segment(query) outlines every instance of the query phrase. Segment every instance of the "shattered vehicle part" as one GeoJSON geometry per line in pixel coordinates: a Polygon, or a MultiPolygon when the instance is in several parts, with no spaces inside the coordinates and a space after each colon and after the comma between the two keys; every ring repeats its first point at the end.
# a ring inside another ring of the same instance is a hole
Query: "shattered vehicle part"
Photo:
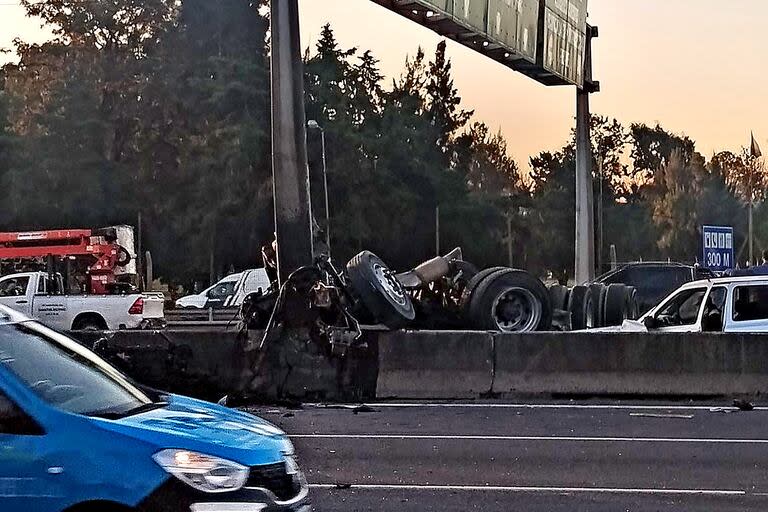
{"type": "MultiPolygon", "coordinates": [[[[461,329],[472,328],[512,332],[527,332],[551,329],[553,309],[549,294],[541,281],[525,271],[502,267],[495,267],[481,271],[464,259],[461,249],[457,248],[447,254],[430,259],[409,271],[395,274],[379,256],[364,250],[349,261],[343,274],[338,271],[327,256],[320,255],[313,265],[304,267],[294,272],[278,290],[276,281],[267,293],[248,297],[241,311],[242,325],[248,329],[265,329],[259,345],[260,349],[279,338],[284,329],[307,329],[312,339],[328,349],[329,354],[342,356],[361,339],[360,323],[380,324],[390,329],[408,328],[421,329],[461,329]]],[[[266,269],[275,269],[275,247],[273,243],[262,250],[266,269]]]]}

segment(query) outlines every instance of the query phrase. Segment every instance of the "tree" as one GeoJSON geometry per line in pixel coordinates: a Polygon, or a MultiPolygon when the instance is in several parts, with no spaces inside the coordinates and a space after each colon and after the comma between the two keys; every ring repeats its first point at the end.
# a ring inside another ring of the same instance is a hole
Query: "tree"
{"type": "Polygon", "coordinates": [[[693,157],[695,150],[695,144],[688,136],[671,134],[658,124],[653,128],[641,123],[631,125],[629,131],[632,142],[631,158],[633,162],[633,171],[636,181],[646,182],[652,179],[656,170],[668,163],[673,152],[677,150],[685,163],[693,157]]]}
{"type": "Polygon", "coordinates": [[[434,59],[429,65],[428,81],[426,85],[427,107],[432,123],[437,127],[439,134],[438,145],[446,152],[451,138],[464,127],[473,115],[473,111],[466,111],[460,108],[461,100],[453,81],[451,69],[452,65],[450,60],[446,56],[446,43],[444,39],[438,44],[434,59]]]}
{"type": "Polygon", "coordinates": [[[705,162],[703,156],[694,152],[689,158],[682,149],[674,149],[671,154],[668,161],[657,170],[651,194],[651,199],[653,220],[659,230],[658,248],[668,257],[681,261],[691,261],[698,252],[702,205],[700,199],[706,177],[705,162]]]}
{"type": "MultiPolygon", "coordinates": [[[[7,93],[3,89],[2,83],[0,80],[0,190],[7,190],[14,188],[12,184],[13,174],[12,167],[14,163],[14,151],[18,141],[12,130],[9,117],[9,98],[7,93]]],[[[3,207],[0,211],[0,229],[7,229],[12,221],[19,201],[3,193],[0,197],[3,201],[3,207]]]]}
{"type": "Polygon", "coordinates": [[[253,266],[257,261],[260,245],[270,239],[273,231],[272,213],[269,117],[269,80],[265,43],[268,25],[255,4],[239,0],[223,0],[214,4],[204,0],[186,0],[182,5],[175,30],[167,35],[148,54],[144,64],[147,84],[142,96],[141,127],[137,138],[140,160],[136,186],[146,221],[150,248],[158,253],[159,271],[178,280],[205,275],[212,257],[216,272],[233,265],[238,268],[253,266]]]}
{"type": "Polygon", "coordinates": [[[122,0],[101,0],[97,2],[77,0],[21,0],[21,5],[26,9],[28,16],[41,18],[58,38],[57,42],[69,46],[83,46],[95,48],[109,52],[119,48],[124,48],[137,55],[145,54],[147,50],[174,21],[178,4],[175,0],[147,0],[126,2],[122,0]]]}
{"type": "Polygon", "coordinates": [[[528,268],[540,274],[548,270],[553,270],[559,273],[571,273],[575,245],[575,154],[573,145],[569,144],[556,153],[544,152],[530,159],[531,175],[533,192],[531,200],[532,206],[527,216],[528,230],[525,237],[528,241],[528,253],[527,262],[528,268]]]}

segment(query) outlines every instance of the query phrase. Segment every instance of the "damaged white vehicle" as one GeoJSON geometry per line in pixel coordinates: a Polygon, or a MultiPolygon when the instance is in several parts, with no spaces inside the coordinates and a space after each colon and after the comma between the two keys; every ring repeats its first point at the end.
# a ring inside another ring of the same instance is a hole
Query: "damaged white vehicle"
{"type": "Polygon", "coordinates": [[[743,277],[727,277],[696,281],[683,285],[637,321],[625,320],[622,326],[590,330],[589,332],[660,332],[664,333],[707,332],[716,333],[721,332],[768,333],[768,276],[745,276],[743,277]]]}

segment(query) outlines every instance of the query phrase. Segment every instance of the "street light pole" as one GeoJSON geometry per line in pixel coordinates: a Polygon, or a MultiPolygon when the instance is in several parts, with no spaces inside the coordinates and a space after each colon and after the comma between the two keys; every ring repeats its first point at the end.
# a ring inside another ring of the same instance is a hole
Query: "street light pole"
{"type": "Polygon", "coordinates": [[[325,212],[325,229],[327,250],[330,256],[331,241],[330,228],[330,220],[329,201],[328,188],[327,173],[326,140],[325,129],[315,120],[311,120],[307,122],[309,129],[314,129],[319,131],[321,135],[322,168],[323,177],[325,212]]]}

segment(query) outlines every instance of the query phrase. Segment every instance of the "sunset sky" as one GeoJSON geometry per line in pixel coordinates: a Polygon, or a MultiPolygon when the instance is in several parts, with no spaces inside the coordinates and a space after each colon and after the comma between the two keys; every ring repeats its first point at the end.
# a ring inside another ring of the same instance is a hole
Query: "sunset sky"
{"type": "MultiPolygon", "coordinates": [[[[626,125],[632,122],[661,123],[666,129],[691,136],[705,156],[722,149],[736,149],[747,144],[752,129],[765,152],[768,148],[768,68],[764,62],[768,51],[768,0],[590,0],[590,22],[600,27],[600,38],[595,41],[595,77],[602,83],[602,92],[593,97],[593,112],[617,118],[626,125]]],[[[454,66],[455,81],[467,109],[475,109],[475,118],[503,131],[514,157],[522,164],[541,150],[559,148],[566,140],[574,122],[575,96],[574,88],[548,88],[452,42],[447,47],[454,66]]],[[[331,23],[342,46],[373,50],[388,78],[398,76],[406,55],[413,55],[419,44],[432,53],[440,37],[366,0],[300,0],[303,46],[313,45],[323,23],[331,23]]],[[[39,20],[28,19],[15,0],[0,0],[0,47],[9,47],[16,36],[28,41],[43,41],[49,33],[41,28],[39,20]]],[[[14,55],[5,55],[0,60],[12,60],[14,55]]]]}

